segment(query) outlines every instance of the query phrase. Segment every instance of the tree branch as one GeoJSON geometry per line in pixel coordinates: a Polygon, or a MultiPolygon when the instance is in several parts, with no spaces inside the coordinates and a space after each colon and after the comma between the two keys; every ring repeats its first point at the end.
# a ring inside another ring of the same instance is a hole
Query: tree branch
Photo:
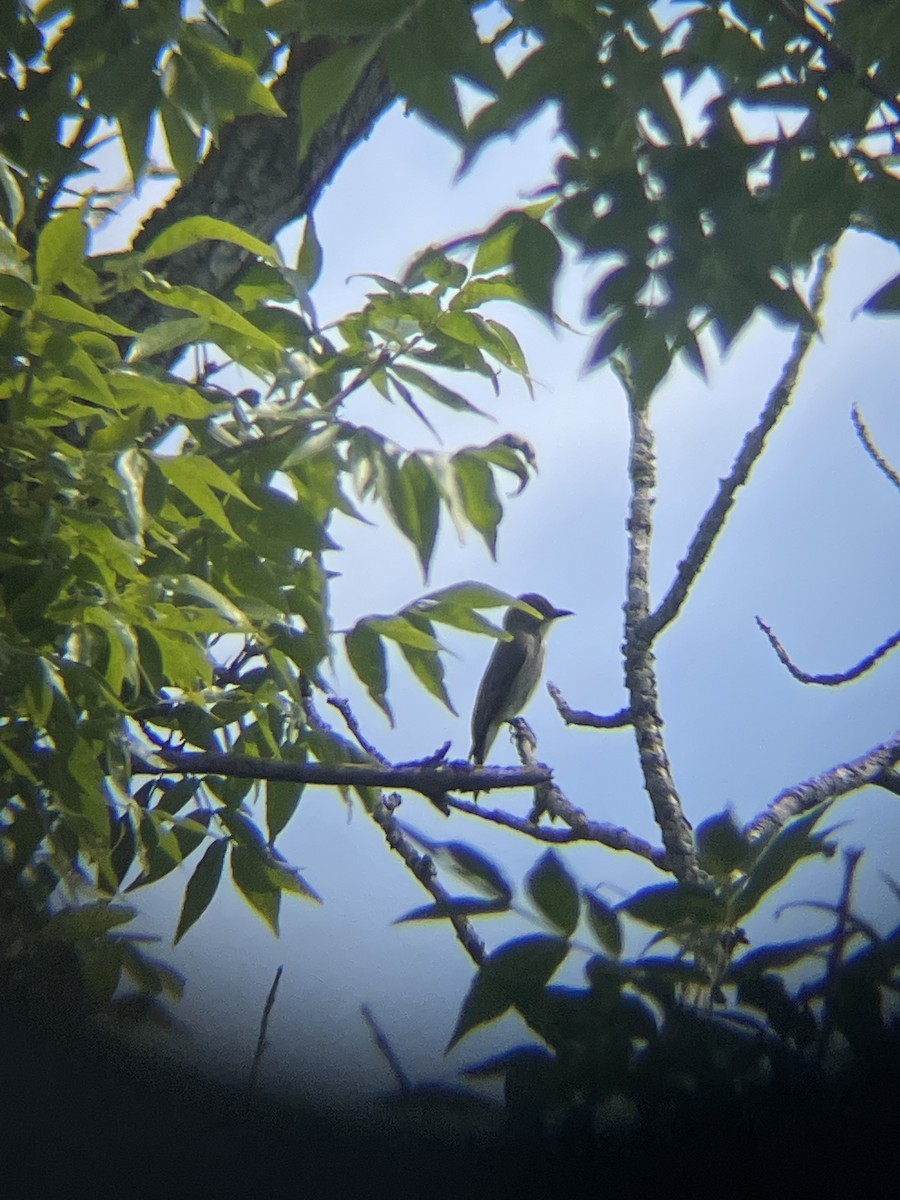
{"type": "Polygon", "coordinates": [[[633,724],[632,716],[630,708],[624,708],[609,716],[603,716],[584,710],[575,710],[571,708],[558,687],[549,681],[546,686],[555,704],[560,715],[567,725],[572,725],[604,729],[623,728],[633,724]]]}
{"type": "Polygon", "coordinates": [[[247,1088],[248,1098],[252,1098],[255,1092],[260,1065],[267,1046],[267,1033],[269,1020],[273,1009],[279,984],[283,971],[283,966],[279,965],[276,970],[275,975],[262,1014],[257,1044],[253,1059],[247,1088]]]}
{"type": "Polygon", "coordinates": [[[653,435],[645,407],[632,403],[630,407],[632,426],[632,439],[629,460],[631,498],[628,525],[629,547],[624,652],[626,685],[630,698],[630,709],[644,782],[666,850],[668,866],[679,880],[697,882],[704,877],[697,861],[690,824],[686,818],[673,780],[662,733],[663,722],[659,710],[654,660],[651,648],[652,636],[648,636],[649,592],[649,555],[652,536],[652,510],[654,502],[655,470],[653,435]]]}
{"type": "Polygon", "coordinates": [[[859,438],[868,454],[879,468],[896,487],[900,490],[900,475],[882,455],[874,443],[867,427],[860,414],[858,406],[855,402],[851,409],[851,418],[859,438]]]}
{"type": "Polygon", "coordinates": [[[180,774],[189,775],[211,775],[259,780],[268,780],[320,785],[409,789],[434,800],[448,791],[474,792],[500,788],[531,787],[546,783],[552,778],[549,768],[539,765],[528,768],[500,767],[475,767],[461,761],[425,767],[385,765],[373,763],[298,763],[227,753],[184,752],[161,747],[148,759],[135,754],[133,758],[134,773],[156,775],[180,774]]]}
{"type": "MultiPolygon", "coordinates": [[[[418,852],[397,824],[393,814],[400,803],[400,796],[394,795],[379,800],[373,811],[373,818],[382,830],[390,848],[398,854],[415,877],[436,902],[450,906],[453,898],[438,881],[435,865],[430,856],[418,852]]],[[[487,956],[484,944],[465,915],[450,911],[448,916],[460,943],[476,966],[481,966],[487,956]]]]}
{"type": "Polygon", "coordinates": [[[770,803],[767,809],[745,827],[745,835],[754,840],[771,835],[793,817],[807,811],[823,801],[851,793],[868,784],[878,784],[881,777],[888,775],[900,759],[900,730],[888,740],[874,747],[858,758],[834,766],[817,776],[783,790],[770,803]]]}
{"type": "MultiPolygon", "coordinates": [[[[755,426],[747,433],[729,474],[721,480],[716,497],[701,519],[684,559],[679,562],[674,580],[668,592],[653,614],[647,619],[645,635],[650,644],[677,616],[725,524],[739,488],[747,482],[750,472],[764,450],[768,436],[792,399],[802,366],[816,336],[813,331],[800,328],[797,333],[791,353],[783,367],[779,379],[770,394],[755,426]]],[[[833,263],[832,251],[827,251],[820,261],[812,293],[812,314],[818,320],[826,295],[826,285],[833,263]]]]}
{"type": "MultiPolygon", "coordinates": [[[[335,49],[332,39],[317,36],[306,43],[293,43],[285,72],[273,85],[273,94],[287,114],[287,119],[256,114],[237,118],[222,130],[218,145],[211,150],[190,181],[147,219],[133,244],[141,249],[175,222],[200,213],[226,219],[268,242],[288,223],[309,212],[350,148],[370,132],[375,122],[393,100],[393,92],[376,56],[367,68],[347,103],[316,132],[306,158],[298,164],[295,151],[299,136],[299,96],[302,77],[335,49]]],[[[204,241],[173,256],[167,263],[166,276],[170,282],[187,282],[221,297],[231,289],[254,257],[231,243],[204,241]]],[[[141,293],[131,292],[116,297],[107,308],[110,315],[130,328],[143,329],[156,318],[157,305],[141,293]]]]}
{"type": "Polygon", "coordinates": [[[842,672],[829,674],[812,674],[804,671],[793,662],[769,625],[757,615],[755,619],[758,626],[766,636],[779,659],[793,677],[802,683],[826,686],[836,686],[858,678],[869,670],[892,649],[900,643],[900,630],[893,634],[868,655],[852,667],[842,672]]]}
{"type": "Polygon", "coordinates": [[[552,844],[563,844],[585,841],[597,842],[617,851],[628,851],[646,859],[661,870],[668,870],[665,851],[660,847],[654,847],[623,828],[590,820],[584,812],[573,805],[554,787],[557,799],[545,809],[552,818],[558,817],[570,827],[565,829],[537,824],[531,817],[523,818],[499,809],[490,809],[471,801],[449,797],[447,803],[451,809],[513,830],[534,840],[552,844]]]}

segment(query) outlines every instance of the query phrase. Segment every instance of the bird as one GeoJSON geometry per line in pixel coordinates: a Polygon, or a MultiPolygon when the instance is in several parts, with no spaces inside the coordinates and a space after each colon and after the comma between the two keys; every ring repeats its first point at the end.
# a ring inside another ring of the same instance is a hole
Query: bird
{"type": "Polygon", "coordinates": [[[518,601],[529,606],[534,612],[515,607],[509,607],[504,620],[504,630],[511,635],[510,640],[497,640],[478,690],[471,721],[472,743],[470,758],[476,766],[482,765],[502,724],[519,715],[533,695],[541,676],[545,654],[545,639],[551,622],[572,614],[571,610],[558,609],[539,593],[527,593],[517,597],[518,601]]]}

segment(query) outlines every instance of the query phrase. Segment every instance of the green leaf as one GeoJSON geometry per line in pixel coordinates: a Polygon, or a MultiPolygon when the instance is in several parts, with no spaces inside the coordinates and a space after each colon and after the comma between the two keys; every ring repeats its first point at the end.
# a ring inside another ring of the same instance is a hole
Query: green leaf
{"type": "Polygon", "coordinates": [[[16,173],[12,170],[9,160],[4,156],[0,154],[0,183],[6,202],[7,224],[11,230],[15,231],[24,213],[24,201],[20,184],[16,173]]]}
{"type": "MultiPolygon", "coordinates": [[[[461,141],[465,131],[456,88],[451,72],[441,61],[427,37],[423,38],[415,23],[409,23],[384,41],[383,57],[391,82],[396,90],[424,119],[461,141]]],[[[428,7],[416,14],[420,22],[428,21],[428,7]]]]}
{"type": "Polygon", "coordinates": [[[231,853],[231,871],[234,884],[252,908],[259,913],[277,937],[279,931],[279,918],[281,890],[270,878],[259,850],[246,845],[233,845],[231,853]]]}
{"type": "MultiPolygon", "coordinates": [[[[151,298],[168,307],[187,310],[239,335],[248,346],[270,354],[274,352],[280,362],[283,348],[279,342],[262,331],[224,301],[201,289],[188,285],[172,285],[163,280],[144,279],[141,289],[151,298]]],[[[215,333],[213,329],[209,334],[214,341],[215,333]]]]}
{"type": "Polygon", "coordinates": [[[803,858],[827,853],[822,835],[812,835],[811,830],[829,806],[826,802],[791,820],[773,837],[765,843],[749,871],[748,876],[733,901],[734,920],[738,920],[753,910],[765,894],[779,883],[803,858]]]}
{"type": "Polygon", "coordinates": [[[398,467],[389,459],[389,502],[391,514],[397,526],[414,546],[417,552],[424,576],[427,578],[437,535],[439,515],[439,495],[430,471],[418,455],[409,455],[398,467]]]}
{"type": "Polygon", "coordinates": [[[618,911],[626,912],[635,919],[659,929],[672,929],[687,926],[724,925],[728,923],[724,902],[705,888],[682,883],[673,883],[651,886],[640,890],[618,906],[618,911]]]}
{"type": "Polygon", "coordinates": [[[86,253],[87,233],[80,208],[71,208],[44,224],[39,234],[36,251],[36,272],[38,281],[43,288],[50,292],[58,283],[65,281],[72,272],[83,265],[86,253]]]}
{"type": "Polygon", "coordinates": [[[621,954],[623,941],[621,924],[615,910],[603,901],[591,890],[585,889],[582,894],[586,904],[588,923],[599,945],[608,953],[617,958],[621,954]]]}
{"type": "Polygon", "coordinates": [[[475,898],[451,898],[413,909],[391,922],[396,925],[421,921],[438,920],[461,916],[469,917],[502,913],[508,911],[508,902],[475,898]]]}
{"type": "Polygon", "coordinates": [[[515,282],[528,302],[551,322],[554,317],[553,300],[555,284],[562,261],[562,253],[556,237],[548,227],[539,221],[527,217],[517,226],[512,240],[511,253],[515,282]]]}
{"type": "Polygon", "coordinates": [[[239,246],[269,263],[277,266],[279,259],[277,249],[230,222],[209,216],[199,215],[182,219],[170,226],[154,239],[142,254],[142,260],[146,264],[165,258],[205,240],[217,240],[229,242],[239,246]]]}
{"type": "Polygon", "coordinates": [[[506,906],[512,897],[512,889],[499,867],[482,853],[466,843],[456,842],[435,843],[427,842],[427,849],[436,863],[443,868],[449,869],[460,878],[493,900],[500,900],[506,906]]]}
{"type": "Polygon", "coordinates": [[[171,162],[182,183],[187,182],[192,176],[196,168],[199,158],[201,139],[188,120],[183,111],[164,97],[159,105],[159,113],[163,126],[171,162]]]}
{"type": "Polygon", "coordinates": [[[213,487],[235,496],[251,507],[256,508],[235,482],[215,463],[198,455],[171,457],[159,455],[153,460],[174,487],[183,494],[206,516],[231,536],[237,536],[213,487]]]}
{"type": "Polygon", "coordinates": [[[382,709],[391,725],[394,724],[393,714],[386,697],[388,678],[386,653],[382,639],[367,621],[361,621],[346,635],[345,642],[349,660],[357,676],[366,688],[373,701],[382,709]]]}
{"type": "Polygon", "coordinates": [[[491,586],[470,581],[466,581],[428,593],[424,599],[435,601],[442,604],[455,604],[470,608],[483,608],[506,607],[515,602],[516,598],[511,594],[491,586]]]}
{"type": "Polygon", "coordinates": [[[543,917],[565,937],[571,937],[578,923],[580,912],[580,901],[578,887],[554,850],[548,850],[528,873],[525,879],[526,890],[532,902],[543,917]]]}
{"type": "Polygon", "coordinates": [[[135,331],[102,314],[98,314],[69,298],[56,295],[40,295],[34,307],[42,316],[70,324],[80,325],[116,336],[135,336],[135,331]]]}
{"type": "Polygon", "coordinates": [[[392,368],[395,374],[424,392],[433,399],[455,411],[461,411],[470,412],[483,417],[488,415],[478,408],[464,397],[418,369],[398,363],[392,368]]]}
{"type": "Polygon", "coordinates": [[[525,1004],[544,988],[568,954],[569,944],[566,939],[544,935],[528,935],[505,944],[492,953],[481,966],[464,1001],[452,1036],[447,1047],[447,1053],[470,1031],[499,1017],[514,1005],[525,1004]]]}
{"type": "Polygon", "coordinates": [[[187,884],[173,944],[177,944],[189,929],[199,918],[209,905],[215,894],[221,877],[223,863],[228,845],[227,839],[222,838],[212,842],[204,853],[187,884]]]}
{"type": "Polygon", "coordinates": [[[434,651],[441,649],[441,644],[432,634],[422,629],[418,623],[414,623],[408,616],[398,614],[390,617],[373,616],[364,618],[359,624],[363,624],[385,637],[412,648],[434,651]]]}
{"type": "Polygon", "coordinates": [[[320,277],[323,264],[323,250],[316,233],[313,217],[311,213],[306,216],[303,238],[298,252],[297,265],[297,272],[307,289],[312,289],[320,277]]]}
{"type": "Polygon", "coordinates": [[[752,847],[736,822],[732,810],[728,809],[703,821],[696,830],[695,837],[700,866],[713,876],[726,877],[734,870],[745,871],[752,858],[752,847]]]}
{"type": "Polygon", "coordinates": [[[893,313],[900,311],[900,275],[896,275],[874,292],[858,310],[868,314],[893,313]]]}
{"type": "Polygon", "coordinates": [[[454,715],[458,715],[444,684],[444,668],[438,653],[420,649],[401,643],[400,649],[408,665],[419,682],[454,715]]]}
{"type": "Polygon", "coordinates": [[[472,269],[473,275],[491,275],[497,270],[512,265],[512,250],[514,238],[523,218],[522,214],[517,212],[508,212],[502,216],[478,239],[476,253],[472,269]]]}
{"type": "Polygon", "coordinates": [[[189,26],[182,34],[179,43],[183,57],[196,72],[211,99],[219,124],[238,115],[257,113],[269,116],[284,117],[284,111],[251,66],[242,59],[190,33],[189,26]]]}
{"type": "Polygon", "coordinates": [[[301,134],[298,154],[301,160],[307,156],[314,136],[328,120],[342,109],[356,87],[378,49],[382,38],[376,37],[346,45],[311,68],[303,77],[300,93],[300,118],[301,134]]]}
{"type": "Polygon", "coordinates": [[[496,485],[490,467],[472,452],[460,451],[453,459],[459,493],[466,518],[483,538],[493,558],[496,559],[496,546],[497,532],[503,512],[497,493],[496,485]]]}
{"type": "Polygon", "coordinates": [[[149,326],[132,343],[129,354],[129,362],[134,363],[164,353],[168,350],[187,346],[204,340],[210,330],[210,321],[205,317],[183,317],[160,321],[149,326]]]}
{"type": "MultiPolygon", "coordinates": [[[[304,790],[304,784],[294,782],[269,780],[266,784],[266,823],[270,846],[289,823],[297,809],[304,790]]],[[[291,755],[288,761],[303,761],[305,757],[305,749],[302,758],[291,755]]]]}
{"type": "Polygon", "coordinates": [[[0,304],[14,310],[28,310],[34,302],[35,296],[35,289],[26,279],[7,271],[0,270],[0,304]]]}
{"type": "Polygon", "coordinates": [[[47,922],[44,936],[67,940],[98,937],[121,925],[129,923],[137,916],[138,910],[132,906],[99,901],[74,907],[67,907],[51,915],[47,922]]]}

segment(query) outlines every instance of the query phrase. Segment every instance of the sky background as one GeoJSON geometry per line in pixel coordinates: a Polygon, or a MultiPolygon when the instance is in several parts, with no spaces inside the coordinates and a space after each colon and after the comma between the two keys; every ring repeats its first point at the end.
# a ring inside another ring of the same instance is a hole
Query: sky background
{"type": "MultiPolygon", "coordinates": [[[[897,414],[896,323],[851,314],[872,291],[900,268],[896,249],[855,234],[844,239],[829,292],[823,340],[813,351],[796,394],[680,617],[657,646],[660,695],[675,780],[693,824],[730,804],[741,822],[751,819],[780,791],[891,736],[896,727],[900,652],[855,683],[839,689],[805,688],[786,673],[753,622],[758,613],[770,622],[797,664],[816,672],[845,670],[897,628],[899,496],[864,453],[849,421],[850,404],[857,402],[885,456],[900,465],[900,421],[897,414]]],[[[349,812],[336,791],[308,789],[279,846],[326,902],[319,907],[285,896],[278,941],[225,882],[210,909],[175,950],[170,944],[193,859],[161,884],[134,896],[142,906],[141,927],[164,937],[158,953],[188,975],[186,994],[177,1014],[186,1027],[173,1046],[246,1079],[264,1002],[277,964],[284,966],[261,1083],[353,1103],[389,1089],[393,1082],[359,1015],[368,1003],[409,1074],[417,1081],[443,1078],[526,1035],[514,1016],[472,1034],[445,1059],[443,1052],[474,970],[447,925],[391,925],[399,915],[428,900],[358,804],[349,812]]],[[[392,612],[426,591],[466,579],[480,579],[515,593],[534,590],[576,613],[552,630],[546,672],[574,706],[609,714],[625,704],[620,651],[626,551],[628,425],[624,395],[610,371],[582,373],[590,342],[584,321],[584,297],[597,268],[569,262],[561,280],[558,310],[581,333],[551,332],[538,320],[506,306],[494,313],[518,332],[537,384],[534,402],[521,381],[507,377],[498,400],[480,377],[454,383],[497,422],[428,410],[449,449],[515,430],[535,443],[541,472],[522,495],[506,501],[496,563],[474,533],[463,544],[445,523],[428,582],[423,582],[412,547],[373,509],[364,509],[376,528],[339,517],[332,532],[344,550],[330,556],[335,627],[346,630],[361,615],[392,612]]],[[[493,143],[464,178],[455,182],[459,154],[443,137],[395,106],[345,161],[315,212],[326,263],[313,297],[323,324],[359,306],[371,284],[353,275],[372,271],[396,277],[424,246],[482,227],[548,180],[559,147],[549,109],[514,139],[493,143]]],[[[704,381],[678,367],[652,404],[660,470],[652,567],[653,597],[662,598],[696,525],[775,382],[791,335],[758,320],[704,381]]],[[[339,662],[334,688],[351,698],[367,736],[393,761],[422,757],[451,738],[451,757],[468,754],[470,709],[492,642],[449,630],[447,683],[458,718],[415,686],[398,654],[390,663],[395,729],[365,699],[346,663],[339,662]]],[[[559,785],[589,815],[658,842],[630,731],[566,730],[542,689],[526,713],[559,785]]],[[[842,843],[867,847],[856,893],[858,909],[884,929],[899,918],[880,871],[897,877],[898,799],[870,788],[835,806],[825,823],[843,822],[842,843]]],[[[445,821],[422,798],[407,796],[398,815],[432,838],[468,841],[501,864],[517,888],[545,846],[458,814],[445,821]]],[[[801,899],[836,900],[842,869],[837,859],[797,871],[748,931],[754,944],[810,932],[822,918],[793,907],[776,919],[776,905],[801,899]]],[[[664,878],[646,863],[596,845],[565,847],[567,868],[610,901],[664,878]]],[[[407,412],[360,391],[346,404],[346,418],[373,425],[407,447],[434,447],[432,435],[407,412]]],[[[477,923],[490,948],[537,925],[513,915],[477,923]]],[[[577,984],[592,943],[582,932],[585,953],[573,953],[558,979],[577,984]]],[[[526,815],[531,797],[524,791],[482,801],[526,815]]],[[[514,751],[501,732],[491,761],[514,763],[514,751]]],[[[299,239],[299,225],[281,238],[289,262],[299,239]]],[[[96,248],[122,240],[122,224],[100,235],[96,248]]],[[[635,929],[628,949],[638,952],[646,935],[635,929]]]]}

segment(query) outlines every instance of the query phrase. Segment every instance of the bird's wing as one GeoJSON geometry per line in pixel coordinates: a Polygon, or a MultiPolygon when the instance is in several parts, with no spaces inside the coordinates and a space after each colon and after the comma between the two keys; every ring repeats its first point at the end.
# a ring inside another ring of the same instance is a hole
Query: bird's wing
{"type": "Polygon", "coordinates": [[[470,756],[476,763],[482,763],[488,752],[501,722],[510,714],[503,713],[504,703],[514,695],[513,682],[524,664],[527,653],[527,645],[518,637],[511,641],[499,641],[494,648],[478,692],[472,718],[472,745],[470,756]]]}

